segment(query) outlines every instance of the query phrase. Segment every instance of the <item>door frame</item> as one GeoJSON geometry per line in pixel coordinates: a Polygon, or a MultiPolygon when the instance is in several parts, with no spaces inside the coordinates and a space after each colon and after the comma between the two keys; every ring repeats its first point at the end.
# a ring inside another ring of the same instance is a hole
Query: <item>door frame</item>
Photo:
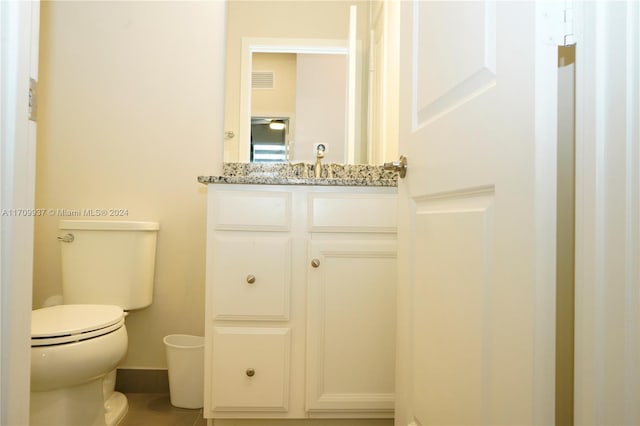
{"type": "Polygon", "coordinates": [[[0,171],[0,206],[2,210],[0,230],[1,271],[0,324],[1,329],[0,350],[1,354],[0,373],[0,424],[29,424],[30,374],[30,351],[34,217],[28,213],[35,206],[35,163],[36,123],[28,119],[30,78],[38,79],[38,60],[40,1],[24,2],[0,2],[0,26],[3,43],[2,49],[0,91],[1,100],[0,171]]]}
{"type": "Polygon", "coordinates": [[[621,2],[575,2],[576,52],[576,194],[575,345],[574,424],[640,424],[640,408],[637,403],[640,398],[640,270],[637,259],[640,255],[640,72],[640,4],[629,0],[621,2]]]}

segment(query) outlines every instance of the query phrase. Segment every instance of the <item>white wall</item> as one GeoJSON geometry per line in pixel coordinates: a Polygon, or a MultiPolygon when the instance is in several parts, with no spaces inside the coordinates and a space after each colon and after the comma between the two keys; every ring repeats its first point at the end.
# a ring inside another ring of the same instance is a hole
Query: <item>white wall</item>
{"type": "MultiPolygon", "coordinates": [[[[122,366],[136,368],[164,368],[166,364],[162,337],[170,333],[203,334],[206,187],[196,182],[197,175],[219,174],[222,162],[223,65],[221,52],[224,48],[225,2],[54,2],[42,2],[40,73],[40,116],[38,140],[36,205],[43,209],[122,208],[128,210],[128,215],[119,219],[160,221],[153,306],[130,314],[127,320],[129,352],[122,366]]],[[[55,215],[36,219],[33,307],[38,307],[50,296],[61,292],[60,263],[57,223],[62,217],[55,215]]]]}
{"type": "Polygon", "coordinates": [[[397,161],[399,157],[398,125],[399,117],[399,78],[398,74],[399,50],[399,14],[400,0],[373,0],[371,10],[371,61],[369,123],[369,132],[368,145],[365,149],[370,164],[381,164],[385,162],[397,161]]]}

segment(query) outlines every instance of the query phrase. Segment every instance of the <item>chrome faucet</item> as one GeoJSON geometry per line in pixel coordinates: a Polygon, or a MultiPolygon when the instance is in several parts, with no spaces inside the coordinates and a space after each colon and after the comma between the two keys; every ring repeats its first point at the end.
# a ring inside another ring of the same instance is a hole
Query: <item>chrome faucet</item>
{"type": "Polygon", "coordinates": [[[314,177],[317,178],[321,178],[322,176],[322,166],[321,161],[324,156],[325,149],[326,149],[324,144],[318,144],[316,150],[317,148],[316,155],[316,160],[314,168],[314,177]]]}

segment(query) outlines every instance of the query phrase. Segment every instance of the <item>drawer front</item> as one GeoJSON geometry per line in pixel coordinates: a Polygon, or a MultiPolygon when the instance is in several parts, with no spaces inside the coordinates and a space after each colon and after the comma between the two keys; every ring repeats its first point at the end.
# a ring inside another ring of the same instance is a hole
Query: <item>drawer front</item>
{"type": "Polygon", "coordinates": [[[217,235],[213,242],[213,314],[215,320],[289,320],[291,268],[291,237],[279,238],[224,236],[217,235]]]}
{"type": "Polygon", "coordinates": [[[215,190],[209,198],[209,209],[215,230],[249,230],[272,231],[289,231],[291,224],[291,202],[292,194],[288,192],[279,192],[223,190],[215,190]]]}
{"type": "Polygon", "coordinates": [[[290,357],[290,328],[254,328],[232,327],[215,327],[213,337],[212,404],[214,411],[268,411],[283,412],[288,410],[290,357]]]}
{"type": "Polygon", "coordinates": [[[396,233],[397,219],[397,194],[371,194],[321,193],[319,194],[310,194],[308,199],[309,211],[309,231],[314,232],[373,232],[396,233]]]}

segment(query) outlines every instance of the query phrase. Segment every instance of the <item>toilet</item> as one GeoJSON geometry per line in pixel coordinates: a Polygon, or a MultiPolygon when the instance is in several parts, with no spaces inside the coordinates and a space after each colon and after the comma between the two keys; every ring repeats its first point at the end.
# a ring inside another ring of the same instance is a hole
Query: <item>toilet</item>
{"type": "Polygon", "coordinates": [[[62,267],[62,304],[32,310],[30,425],[51,425],[116,426],[127,412],[128,404],[125,395],[114,391],[116,368],[126,354],[128,342],[125,320],[128,311],[148,307],[152,302],[157,232],[160,226],[155,222],[131,221],[65,220],[59,223],[62,267]]]}

